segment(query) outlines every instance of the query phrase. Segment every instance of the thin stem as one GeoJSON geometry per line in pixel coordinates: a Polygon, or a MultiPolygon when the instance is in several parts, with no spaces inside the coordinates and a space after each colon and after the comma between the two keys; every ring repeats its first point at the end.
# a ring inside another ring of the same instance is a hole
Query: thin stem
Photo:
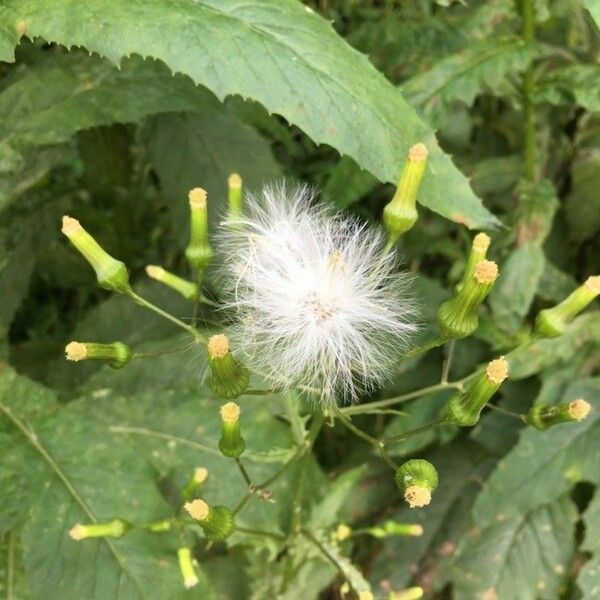
{"type": "Polygon", "coordinates": [[[429,351],[430,350],[440,346],[446,341],[446,338],[438,337],[424,345],[420,347],[414,349],[402,355],[399,359],[400,362],[413,357],[418,356],[429,351]]]}
{"type": "Polygon", "coordinates": [[[239,458],[234,459],[246,483],[249,488],[254,489],[254,487],[247,471],[243,464],[239,458]]]}
{"type": "Polygon", "coordinates": [[[524,415],[519,414],[514,412],[492,404],[487,404],[487,407],[499,413],[509,417],[514,418],[522,422],[526,422],[524,415]]]}
{"type": "Polygon", "coordinates": [[[185,330],[192,334],[197,342],[205,342],[205,338],[194,327],[187,324],[135,293],[132,291],[128,294],[135,302],[151,310],[185,330]]]}
{"type": "Polygon", "coordinates": [[[181,352],[186,350],[190,348],[191,344],[186,344],[185,346],[181,346],[176,348],[172,348],[164,350],[152,352],[135,352],[132,359],[141,359],[155,357],[170,354],[181,352]]]}
{"type": "Polygon", "coordinates": [[[253,395],[260,396],[281,393],[282,390],[278,389],[248,389],[242,394],[245,395],[253,395]]]}
{"type": "Polygon", "coordinates": [[[7,533],[6,578],[6,600],[13,600],[13,584],[15,560],[15,543],[16,535],[12,530],[7,533]]]}
{"type": "Polygon", "coordinates": [[[235,531],[246,534],[250,535],[254,535],[263,537],[267,537],[279,540],[285,540],[285,536],[277,533],[260,530],[249,528],[244,527],[236,526],[235,531]]]}
{"type": "MultiPolygon", "coordinates": [[[[525,175],[529,181],[535,181],[536,156],[533,93],[534,82],[533,79],[533,66],[529,65],[524,75],[523,82],[524,133],[524,153],[525,175]]],[[[525,43],[530,44],[535,40],[535,25],[533,0],[522,0],[522,19],[523,25],[522,36],[525,43]]]]}
{"type": "Polygon", "coordinates": [[[452,388],[461,389],[465,379],[454,382],[448,382],[436,384],[402,395],[386,399],[340,409],[343,414],[348,415],[368,413],[372,410],[378,409],[405,402],[439,391],[452,388]]]}
{"type": "Polygon", "coordinates": [[[448,381],[449,372],[451,367],[455,346],[456,340],[452,339],[448,346],[448,353],[444,361],[442,370],[441,383],[445,385],[448,381]]]}
{"type": "Polygon", "coordinates": [[[344,570],[337,560],[321,543],[311,532],[305,529],[301,530],[302,535],[310,541],[343,575],[345,575],[344,570]]]}
{"type": "Polygon", "coordinates": [[[445,422],[443,420],[439,420],[426,424],[425,426],[397,435],[391,437],[385,438],[385,443],[388,444],[403,441],[408,438],[436,427],[441,425],[445,422]]]}

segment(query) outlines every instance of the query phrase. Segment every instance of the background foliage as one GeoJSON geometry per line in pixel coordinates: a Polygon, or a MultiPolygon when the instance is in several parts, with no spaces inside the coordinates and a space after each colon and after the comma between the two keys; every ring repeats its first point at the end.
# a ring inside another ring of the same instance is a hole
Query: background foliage
{"type": "MultiPolygon", "coordinates": [[[[459,279],[470,242],[468,228],[489,230],[501,272],[476,336],[458,343],[450,379],[463,377],[488,359],[518,345],[537,310],[560,300],[587,276],[600,272],[600,10],[595,0],[384,1],[208,0],[5,0],[0,5],[0,209],[0,590],[8,599],[177,598],[338,598],[345,578],[383,598],[385,592],[419,584],[428,597],[499,600],[600,598],[600,314],[597,305],[578,318],[562,338],[541,341],[511,357],[511,379],[500,393],[499,406],[521,412],[534,403],[585,397],[596,409],[584,423],[540,433],[496,413],[487,413],[473,430],[426,432],[397,447],[397,456],[420,454],[438,466],[441,486],[428,510],[406,509],[389,473],[365,445],[340,428],[326,428],[317,441],[302,495],[306,523],[325,543],[340,521],[365,526],[390,518],[424,525],[423,537],[354,538],[332,551],[343,574],[301,537],[283,558],[268,539],[235,533],[227,547],[195,545],[201,584],[184,593],[175,561],[176,534],[159,536],[137,531],[121,540],[70,542],[66,532],[75,522],[126,518],[139,523],[169,514],[172,493],[199,463],[210,470],[207,500],[229,504],[244,496],[244,482],[217,451],[219,401],[199,384],[203,358],[196,352],[135,362],[118,373],[105,367],[65,364],[61,353],[69,339],[120,340],[149,351],[181,341],[168,323],[96,288],[89,269],[59,236],[60,215],[79,217],[111,253],[128,263],[137,289],[178,315],[189,316],[189,307],[168,291],[144,280],[143,266],[155,262],[186,274],[181,250],[187,242],[186,191],[197,184],[208,190],[213,225],[224,211],[227,174],[237,170],[250,190],[283,175],[321,187],[323,200],[378,224],[410,145],[423,141],[432,152],[420,196],[420,220],[401,242],[407,268],[416,272],[426,338],[437,309],[459,279]]],[[[294,453],[305,423],[289,419],[282,396],[242,398],[250,474],[264,480],[294,453]]],[[[293,469],[273,487],[275,503],[252,502],[240,515],[240,525],[285,535],[290,525],[289,502],[295,474],[293,469]]],[[[429,421],[448,395],[440,392],[402,405],[402,415],[357,418],[367,430],[397,434],[429,421]]],[[[373,400],[405,393],[439,382],[442,350],[406,362],[397,378],[373,400]]],[[[207,329],[217,326],[223,317],[207,309],[200,315],[207,329]]]]}

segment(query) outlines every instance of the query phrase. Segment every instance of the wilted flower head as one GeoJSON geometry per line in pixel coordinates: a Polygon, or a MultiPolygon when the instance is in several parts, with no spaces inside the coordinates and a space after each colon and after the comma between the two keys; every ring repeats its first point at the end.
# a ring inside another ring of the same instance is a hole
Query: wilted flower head
{"type": "Polygon", "coordinates": [[[248,199],[248,216],[226,224],[222,236],[226,275],[231,295],[228,305],[236,310],[240,318],[233,331],[237,347],[246,353],[253,366],[281,385],[288,387],[303,385],[320,388],[324,402],[333,402],[336,397],[347,400],[355,399],[358,391],[383,382],[414,326],[414,306],[406,296],[406,276],[399,273],[394,255],[384,252],[385,240],[379,232],[354,219],[333,214],[326,207],[313,205],[313,193],[306,187],[288,188],[281,186],[264,188],[260,195],[248,199]]]}

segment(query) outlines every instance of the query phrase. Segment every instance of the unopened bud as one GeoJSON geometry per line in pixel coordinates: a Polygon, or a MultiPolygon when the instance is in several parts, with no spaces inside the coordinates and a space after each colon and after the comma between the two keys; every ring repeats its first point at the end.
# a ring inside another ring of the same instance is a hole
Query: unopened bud
{"type": "Polygon", "coordinates": [[[340,524],[336,529],[331,535],[332,542],[340,542],[344,541],[349,538],[352,534],[352,528],[345,524],[340,524]]]}
{"type": "Polygon", "coordinates": [[[210,507],[207,503],[200,499],[196,499],[185,504],[184,508],[203,530],[207,538],[212,541],[222,541],[226,539],[233,533],[234,527],[234,520],[232,512],[227,508],[223,506],[216,506],[210,507]]]}
{"type": "Polygon", "coordinates": [[[398,591],[391,591],[389,595],[388,600],[418,600],[422,598],[424,594],[423,588],[418,586],[413,587],[398,591]]]}
{"type": "Polygon", "coordinates": [[[502,383],[508,376],[508,362],[502,357],[490,362],[485,369],[475,379],[466,390],[450,399],[442,412],[442,418],[448,423],[464,426],[473,426],[479,421],[481,410],[499,388],[502,383]]]}
{"type": "Polygon", "coordinates": [[[78,541],[89,538],[108,537],[120,538],[132,529],[131,525],[125,521],[120,519],[114,519],[113,521],[101,524],[91,524],[87,525],[77,524],[69,530],[69,535],[73,540],[78,541]]]}
{"type": "Polygon", "coordinates": [[[420,459],[414,459],[406,462],[395,472],[395,480],[399,488],[404,493],[404,498],[411,508],[427,506],[430,502],[433,494],[438,485],[438,475],[436,469],[430,462],[420,459]]]}
{"type": "Polygon", "coordinates": [[[126,345],[120,342],[114,342],[109,344],[91,343],[84,343],[72,341],[65,348],[66,359],[70,361],[95,360],[107,361],[112,368],[122,368],[130,362],[134,355],[133,351],[126,345]]]}
{"type": "Polygon", "coordinates": [[[148,265],[145,269],[148,276],[153,279],[171,288],[179,293],[185,298],[190,301],[195,299],[198,293],[198,288],[197,284],[186,280],[170,272],[159,266],[153,265],[148,265]]]}
{"type": "Polygon", "coordinates": [[[404,168],[395,194],[390,202],[384,207],[383,220],[389,234],[390,242],[395,243],[400,235],[412,228],[418,219],[416,204],[417,195],[426,165],[428,151],[421,142],[409,148],[408,160],[404,168]]]}
{"type": "Polygon", "coordinates": [[[207,347],[209,363],[211,370],[211,374],[208,380],[208,384],[211,390],[218,396],[224,399],[233,399],[238,397],[244,393],[247,389],[249,384],[249,373],[247,368],[241,363],[235,360],[230,351],[229,339],[224,334],[219,334],[211,337],[208,341],[207,347]]]}
{"type": "Polygon", "coordinates": [[[234,222],[239,220],[242,216],[243,212],[243,204],[242,179],[238,173],[232,173],[228,179],[228,191],[229,219],[234,222]]]}
{"type": "Polygon", "coordinates": [[[481,231],[474,237],[464,273],[461,281],[457,286],[457,292],[464,286],[464,284],[473,277],[476,265],[480,262],[486,259],[488,249],[491,241],[489,236],[481,231]]]}
{"type": "Polygon", "coordinates": [[[203,467],[197,467],[194,471],[191,477],[182,490],[182,497],[186,500],[188,500],[196,495],[199,488],[205,482],[208,477],[208,470],[203,467]]]}
{"type": "Polygon", "coordinates": [[[465,338],[475,332],[478,326],[478,317],[476,311],[491,290],[498,276],[498,268],[495,262],[483,260],[476,264],[472,275],[463,285],[454,297],[443,304],[438,311],[438,324],[445,338],[465,338]]]}
{"type": "Polygon", "coordinates": [[[130,293],[129,275],[125,264],[109,255],[81,225],[77,220],[68,216],[63,216],[62,223],[62,232],[79,251],[95,271],[98,283],[103,288],[120,293],[130,293]]]}
{"type": "Polygon", "coordinates": [[[194,587],[200,582],[196,574],[192,558],[191,550],[186,547],[180,547],[177,552],[179,566],[183,581],[184,586],[187,590],[194,587]]]}
{"type": "Polygon", "coordinates": [[[582,399],[577,399],[567,403],[561,403],[553,406],[541,405],[536,405],[532,407],[526,417],[526,422],[539,430],[544,431],[557,424],[576,421],[577,422],[584,420],[588,415],[591,409],[591,405],[586,401],[582,399]]]}
{"type": "Polygon", "coordinates": [[[209,241],[207,211],[207,196],[206,191],[201,188],[194,188],[189,193],[189,201],[191,220],[190,241],[185,251],[186,258],[192,267],[201,275],[213,257],[213,251],[209,241]]]}
{"type": "Polygon", "coordinates": [[[391,536],[406,536],[417,537],[423,535],[423,527],[418,524],[409,524],[399,523],[392,520],[387,520],[383,524],[365,529],[364,532],[376,538],[383,538],[391,536]]]}
{"type": "Polygon", "coordinates": [[[600,275],[589,277],[583,284],[569,295],[564,301],[552,308],[543,310],[537,315],[535,326],[535,333],[541,337],[551,338],[561,336],[564,332],[566,327],[570,321],[588,306],[600,293],[600,275]]]}
{"type": "Polygon", "coordinates": [[[240,408],[235,402],[229,402],[220,408],[221,423],[221,437],[219,441],[219,448],[223,455],[232,458],[238,458],[243,452],[245,448],[245,442],[241,435],[240,418],[240,408]]]}

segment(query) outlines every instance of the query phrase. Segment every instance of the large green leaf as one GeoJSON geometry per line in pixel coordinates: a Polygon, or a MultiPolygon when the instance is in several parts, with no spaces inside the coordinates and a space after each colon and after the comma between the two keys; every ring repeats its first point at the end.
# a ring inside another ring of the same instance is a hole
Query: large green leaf
{"type": "Polygon", "coordinates": [[[69,46],[79,45],[117,62],[133,53],[160,59],[174,72],[183,73],[212,90],[220,100],[234,93],[259,101],[271,112],[281,114],[290,122],[299,126],[317,142],[330,144],[384,181],[396,182],[410,145],[423,141],[431,151],[428,171],[422,187],[421,202],[444,216],[473,227],[494,225],[495,219],[482,206],[471,190],[466,179],[439,148],[434,135],[416,115],[395,88],[376,71],[365,57],[353,50],[334,32],[329,24],[310,9],[292,0],[260,0],[249,5],[244,0],[148,1],[97,0],[91,3],[72,0],[8,0],[2,15],[2,26],[6,29],[25,22],[28,36],[37,36],[69,46]]]}
{"type": "Polygon", "coordinates": [[[586,531],[583,545],[584,549],[593,553],[592,557],[584,566],[578,577],[577,581],[584,594],[584,598],[592,600],[600,597],[600,488],[596,488],[595,494],[584,515],[584,519],[586,531]]]}
{"type": "Polygon", "coordinates": [[[594,20],[599,29],[600,27],[600,2],[597,0],[584,0],[584,4],[590,13],[594,20]]]}
{"type": "Polygon", "coordinates": [[[525,44],[521,39],[514,37],[498,38],[490,37],[474,43],[458,52],[444,58],[430,69],[411,78],[400,87],[410,103],[419,108],[436,124],[441,124],[449,104],[456,100],[471,105],[477,95],[484,90],[496,91],[509,75],[513,75],[522,71],[535,55],[536,50],[533,46],[525,44]]]}
{"type": "Polygon", "coordinates": [[[600,481],[598,466],[600,460],[600,379],[581,379],[568,387],[563,396],[563,401],[570,401],[582,397],[592,404],[592,412],[582,423],[569,423],[556,426],[542,433],[530,427],[522,431],[518,444],[499,463],[497,469],[488,480],[474,507],[474,515],[477,524],[482,527],[504,518],[520,518],[537,507],[552,501],[567,492],[576,483],[583,480],[596,482],[600,481]]]}
{"type": "Polygon", "coordinates": [[[558,598],[566,582],[566,575],[574,547],[574,526],[577,515],[575,507],[568,498],[564,497],[550,504],[540,506],[525,514],[507,518],[503,516],[485,528],[472,530],[465,543],[459,550],[459,558],[455,566],[454,580],[454,597],[458,600],[471,600],[475,598],[496,598],[504,600],[535,600],[541,598],[558,598]]]}
{"type": "Polygon", "coordinates": [[[537,101],[545,101],[553,104],[570,106],[578,104],[590,111],[600,111],[600,86],[598,86],[598,80],[600,76],[600,65],[576,64],[554,70],[540,78],[535,87],[535,97],[537,101]]]}

